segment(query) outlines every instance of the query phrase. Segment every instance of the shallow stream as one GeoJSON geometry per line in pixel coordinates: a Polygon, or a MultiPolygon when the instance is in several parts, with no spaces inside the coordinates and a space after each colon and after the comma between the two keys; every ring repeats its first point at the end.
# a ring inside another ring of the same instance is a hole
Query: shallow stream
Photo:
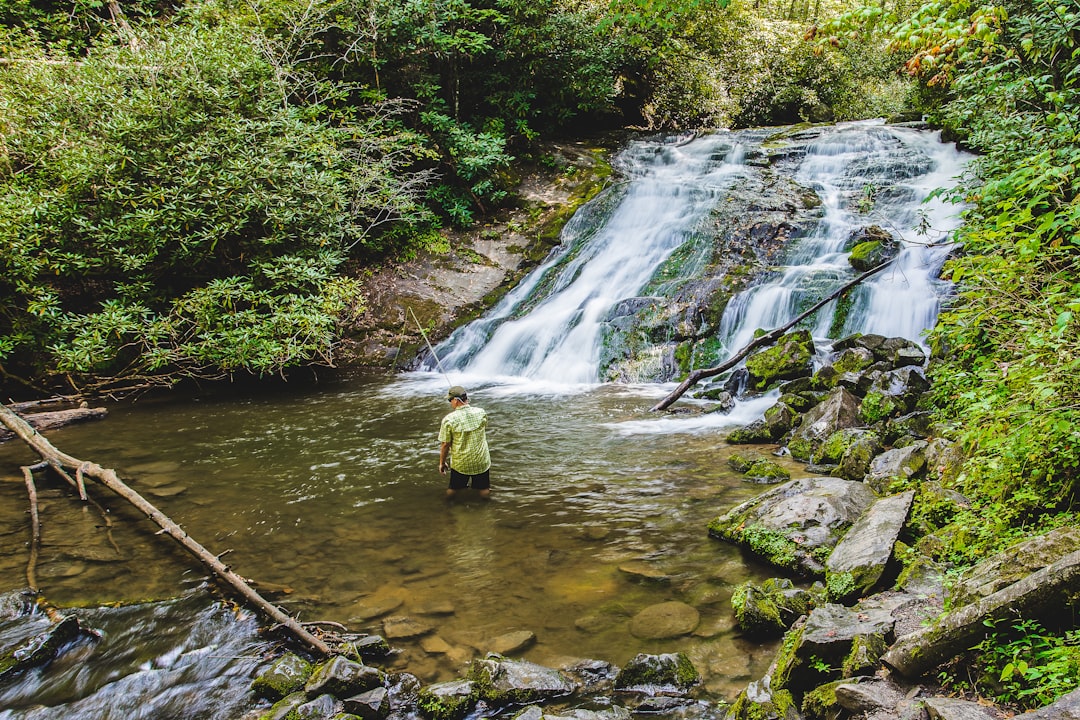
{"type": "MultiPolygon", "coordinates": [[[[732,696],[768,663],[771,648],[738,637],[727,601],[735,583],[772,574],[745,559],[737,549],[707,537],[706,523],[723,510],[760,491],[726,467],[729,452],[714,426],[739,420],[714,416],[670,422],[647,412],[663,392],[655,387],[601,386],[573,393],[529,385],[473,387],[473,402],[489,411],[493,463],[493,499],[444,499],[445,479],[437,473],[437,425],[449,407],[440,375],[420,374],[398,378],[355,377],[321,388],[287,388],[271,397],[238,396],[138,403],[114,408],[106,420],[53,432],[49,439],[66,453],[117,469],[139,491],[214,553],[226,552],[230,566],[302,620],[328,620],[380,634],[388,617],[410,617],[433,629],[427,636],[389,638],[399,652],[386,667],[407,670],[427,682],[458,677],[472,657],[485,653],[493,639],[516,630],[532,631],[537,641],[522,656],[554,667],[576,657],[624,663],[638,652],[686,651],[706,677],[705,689],[719,697],[732,696]],[[649,605],[677,599],[697,608],[702,620],[694,634],[665,640],[636,639],[629,631],[631,617],[649,605]]],[[[47,598],[58,605],[96,605],[166,598],[199,584],[206,572],[152,525],[98,489],[93,496],[109,512],[111,531],[97,510],[82,506],[64,486],[41,485],[43,544],[36,577],[47,598]]],[[[17,467],[34,459],[19,445],[0,445],[0,517],[8,548],[22,548],[29,538],[26,491],[17,467]]],[[[73,695],[71,682],[38,683],[0,696],[0,708],[71,701],[145,668],[145,659],[84,683],[73,695]]],[[[0,588],[24,587],[27,553],[15,551],[0,558],[0,588]]],[[[183,603],[170,610],[181,625],[202,611],[198,603],[183,603]]]]}

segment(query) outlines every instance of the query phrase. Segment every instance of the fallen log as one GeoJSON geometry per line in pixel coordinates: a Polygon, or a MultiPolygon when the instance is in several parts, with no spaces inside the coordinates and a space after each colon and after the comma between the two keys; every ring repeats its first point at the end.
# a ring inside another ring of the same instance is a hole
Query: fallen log
{"type": "Polygon", "coordinates": [[[1063,557],[1057,561],[994,593],[945,615],[929,626],[901,638],[881,657],[884,663],[906,677],[915,678],[969,649],[987,631],[987,623],[1019,617],[1032,617],[1056,607],[1065,607],[1080,590],[1080,549],[1063,557]]]}
{"type": "Polygon", "coordinates": [[[650,410],[655,412],[664,410],[674,403],[688,390],[699,381],[719,374],[734,367],[757,348],[774,343],[785,333],[796,325],[812,315],[828,303],[875,274],[879,273],[894,262],[895,258],[879,265],[865,272],[828,295],[813,306],[786,324],[754,339],[721,365],[694,371],[673,391],[660,402],[653,406],[650,410]]]}
{"type": "MultiPolygon", "coordinates": [[[[24,419],[34,429],[41,431],[54,429],[75,423],[104,418],[108,411],[104,408],[73,408],[63,410],[40,412],[26,415],[24,419]]],[[[4,430],[0,430],[0,442],[16,437],[14,433],[4,430]]]]}
{"type": "Polygon", "coordinates": [[[95,463],[87,462],[61,452],[19,416],[0,404],[0,421],[25,442],[53,468],[74,470],[79,477],[93,478],[136,507],[160,527],[164,533],[173,538],[211,570],[213,574],[229,586],[267,617],[287,629],[292,635],[310,648],[323,655],[333,654],[329,645],[309,632],[299,623],[280,609],[263,598],[242,578],[221,562],[219,558],[191,537],[177,524],[122,481],[114,470],[101,467],[95,463]]]}

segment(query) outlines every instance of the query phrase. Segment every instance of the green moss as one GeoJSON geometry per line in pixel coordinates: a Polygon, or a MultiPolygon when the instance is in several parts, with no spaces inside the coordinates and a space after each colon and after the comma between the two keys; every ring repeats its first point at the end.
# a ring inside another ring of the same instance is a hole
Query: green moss
{"type": "Polygon", "coordinates": [[[776,482],[784,481],[790,479],[790,473],[776,463],[768,459],[763,458],[756,461],[747,469],[745,473],[747,477],[757,480],[776,482]]]}
{"type": "Polygon", "coordinates": [[[468,692],[455,693],[451,692],[441,693],[434,691],[435,686],[431,688],[422,688],[418,694],[417,706],[425,716],[433,720],[460,720],[466,715],[476,702],[477,692],[475,684],[461,681],[452,684],[468,690],[468,692]]]}
{"type": "Polygon", "coordinates": [[[797,557],[798,545],[783,533],[766,528],[760,525],[751,525],[742,531],[740,541],[754,552],[767,560],[773,565],[794,570],[798,568],[797,557]]]}
{"type": "Polygon", "coordinates": [[[781,633],[785,628],[779,608],[776,604],[772,595],[756,587],[749,581],[736,587],[732,595],[731,602],[738,627],[748,634],[760,636],[775,636],[781,633]]]}
{"type": "Polygon", "coordinates": [[[771,687],[775,690],[786,688],[795,670],[802,666],[803,662],[798,656],[797,652],[802,643],[803,630],[802,626],[796,626],[785,634],[782,644],[773,661],[773,670],[769,678],[771,687]]]}
{"type": "Polygon", "coordinates": [[[845,571],[841,572],[826,572],[826,589],[827,595],[830,601],[841,602],[855,594],[858,588],[856,584],[854,575],[850,572],[845,571]]]}
{"type": "Polygon", "coordinates": [[[849,678],[828,683],[815,688],[804,695],[801,708],[804,716],[809,720],[835,720],[840,714],[842,709],[838,707],[836,696],[836,689],[841,683],[850,682],[849,678]]]}
{"type": "Polygon", "coordinates": [[[258,696],[274,700],[282,698],[302,688],[312,674],[313,670],[312,665],[307,661],[292,653],[287,653],[273,662],[267,670],[259,675],[252,683],[252,689],[258,696]]]}
{"type": "Polygon", "coordinates": [[[753,465],[756,462],[763,459],[759,454],[751,452],[747,453],[739,452],[735,452],[728,458],[727,462],[730,467],[737,472],[744,473],[748,471],[753,465]]]}
{"type": "Polygon", "coordinates": [[[885,653],[887,649],[887,644],[883,636],[879,634],[870,634],[868,635],[856,635],[853,641],[852,648],[842,663],[841,672],[845,677],[873,674],[877,667],[880,659],[885,653]]]}
{"type": "Polygon", "coordinates": [[[814,450],[814,445],[810,440],[803,438],[796,438],[791,441],[788,446],[788,450],[794,459],[804,461],[809,461],[814,450]]]}
{"type": "Polygon", "coordinates": [[[877,391],[872,391],[867,393],[862,402],[859,409],[859,418],[866,423],[872,425],[884,419],[888,416],[890,407],[887,396],[877,391]]]}

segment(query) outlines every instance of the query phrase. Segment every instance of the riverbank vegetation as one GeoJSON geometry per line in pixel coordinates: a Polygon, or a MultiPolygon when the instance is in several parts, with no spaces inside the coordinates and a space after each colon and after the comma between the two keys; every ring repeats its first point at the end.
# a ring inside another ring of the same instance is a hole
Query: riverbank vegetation
{"type": "Polygon", "coordinates": [[[364,304],[358,279],[366,268],[444,246],[441,229],[466,226],[506,205],[521,162],[540,161],[539,140],[629,126],[670,129],[840,120],[913,112],[923,114],[979,155],[955,198],[966,205],[961,251],[946,269],[958,289],[930,338],[936,410],[941,421],[954,423],[967,456],[953,487],[971,500],[967,508],[942,517],[929,505],[916,508],[941,539],[939,559],[963,566],[1023,535],[1074,522],[1080,457],[1080,284],[1077,278],[1080,10],[1076,3],[1027,0],[856,3],[718,0],[603,0],[536,3],[519,0],[215,0],[54,3],[50,0],[15,0],[0,13],[0,376],[5,392],[106,389],[117,383],[171,384],[181,378],[276,374],[297,366],[332,363],[335,345],[364,304]]]}

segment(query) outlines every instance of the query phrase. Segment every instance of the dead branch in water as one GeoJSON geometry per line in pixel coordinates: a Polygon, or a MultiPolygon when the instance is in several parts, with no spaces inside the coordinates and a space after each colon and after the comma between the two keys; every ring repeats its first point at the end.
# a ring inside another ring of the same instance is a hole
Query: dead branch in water
{"type": "Polygon", "coordinates": [[[181,527],[123,482],[114,470],[65,454],[56,448],[24,420],[5,406],[0,405],[0,421],[38,453],[46,463],[66,476],[70,484],[79,485],[64,469],[74,469],[78,476],[93,478],[136,507],[160,527],[162,532],[173,538],[210,569],[212,573],[227,584],[265,615],[288,630],[296,638],[310,648],[323,655],[333,654],[331,648],[323,641],[309,632],[290,616],[264,599],[243,579],[184,531],[181,527]]]}
{"type": "Polygon", "coordinates": [[[654,411],[661,411],[666,409],[676,401],[688,390],[699,381],[719,374],[735,366],[749,355],[753,350],[766,345],[771,345],[790,329],[819,310],[826,304],[871,276],[876,274],[892,264],[894,260],[889,260],[865,272],[828,295],[813,306],[786,324],[754,339],[721,365],[694,371],[671,393],[649,410],[654,411]]]}

